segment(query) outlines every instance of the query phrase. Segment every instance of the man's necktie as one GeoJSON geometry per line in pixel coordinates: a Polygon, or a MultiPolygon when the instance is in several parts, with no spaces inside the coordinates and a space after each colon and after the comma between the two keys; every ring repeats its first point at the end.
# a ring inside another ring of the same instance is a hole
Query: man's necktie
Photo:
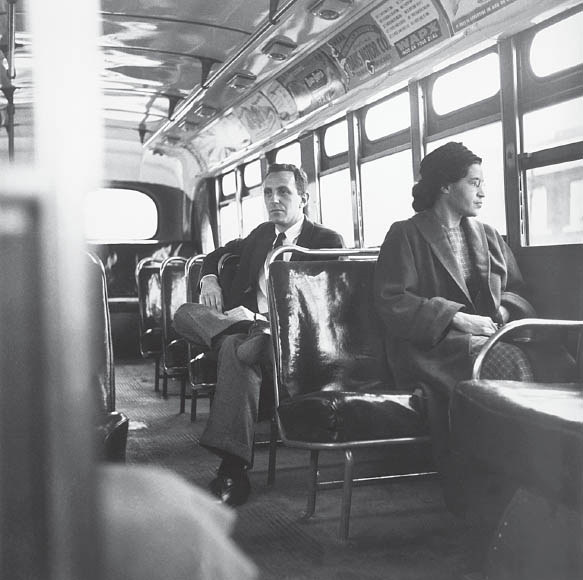
{"type": "MultiPolygon", "coordinates": [[[[275,240],[273,247],[273,251],[274,250],[282,246],[286,236],[284,232],[280,232],[282,233],[279,233],[275,240]]],[[[284,259],[283,258],[283,254],[281,254],[275,259],[280,260],[284,259]]]]}

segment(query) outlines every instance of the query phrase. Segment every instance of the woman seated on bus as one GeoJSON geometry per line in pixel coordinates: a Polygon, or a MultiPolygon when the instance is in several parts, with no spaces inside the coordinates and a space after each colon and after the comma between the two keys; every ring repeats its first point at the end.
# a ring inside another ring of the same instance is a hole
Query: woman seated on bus
{"type": "MultiPolygon", "coordinates": [[[[450,392],[458,381],[470,378],[473,361],[480,348],[498,327],[511,319],[535,315],[532,307],[521,295],[523,280],[512,252],[494,228],[475,219],[483,205],[485,196],[481,159],[461,143],[450,142],[433,151],[422,160],[420,167],[421,180],[413,186],[413,208],[417,213],[409,219],[392,224],[381,248],[375,276],[375,293],[376,307],[385,325],[387,340],[387,353],[398,387],[412,391],[422,385],[427,400],[427,409],[437,467],[441,469],[447,454],[447,406],[450,392]]],[[[498,343],[484,366],[483,377],[514,380],[533,380],[531,366],[523,351],[514,344],[498,343]]]]}

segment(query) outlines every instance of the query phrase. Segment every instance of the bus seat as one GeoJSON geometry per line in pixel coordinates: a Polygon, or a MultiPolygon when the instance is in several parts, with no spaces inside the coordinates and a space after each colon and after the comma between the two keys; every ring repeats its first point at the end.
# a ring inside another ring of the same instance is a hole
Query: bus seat
{"type": "Polygon", "coordinates": [[[148,257],[140,260],[136,266],[135,275],[138,298],[139,346],[141,357],[146,358],[154,358],[155,364],[155,391],[159,392],[160,361],[162,354],[162,307],[160,273],[161,261],[148,257]]]}
{"type": "MultiPolygon", "coordinates": [[[[573,330],[579,332],[579,345],[583,344],[583,321],[527,319],[511,323],[492,338],[476,360],[472,379],[458,384],[454,389],[450,404],[450,437],[454,470],[470,510],[477,501],[474,478],[479,474],[496,476],[507,485],[511,499],[502,515],[488,558],[489,578],[495,579],[509,577],[532,580],[546,578],[551,568],[553,578],[574,578],[583,575],[583,531],[579,525],[583,514],[583,377],[582,373],[571,382],[523,382],[480,379],[481,364],[489,349],[507,333],[520,329],[546,330],[553,327],[573,330]],[[533,550],[533,541],[540,549],[533,550]]],[[[571,379],[571,368],[566,367],[566,376],[571,379]]],[[[581,345],[577,367],[581,369],[581,345]]]]}
{"type": "Polygon", "coordinates": [[[177,334],[172,325],[175,312],[179,306],[186,302],[186,279],[185,274],[186,258],[180,257],[171,257],[163,260],[160,271],[162,308],[162,366],[163,384],[162,393],[163,397],[167,397],[168,378],[175,377],[181,380],[180,399],[180,413],[184,412],[185,408],[187,365],[187,342],[177,334]]]}
{"type": "MultiPolygon", "coordinates": [[[[272,261],[269,270],[269,294],[270,318],[275,349],[276,370],[274,395],[277,407],[276,417],[284,445],[309,450],[311,454],[311,471],[306,517],[314,514],[317,489],[330,487],[329,482],[318,482],[318,457],[321,450],[338,449],[344,451],[344,479],[339,534],[340,539],[346,539],[348,534],[354,464],[353,450],[365,447],[430,444],[425,422],[419,413],[409,405],[410,393],[396,393],[385,360],[383,346],[383,332],[374,310],[372,292],[375,261],[369,260],[297,261],[272,261]]],[[[402,465],[394,465],[390,479],[434,474],[431,470],[404,474],[402,465]]],[[[295,249],[305,254],[317,255],[320,251],[295,249]]],[[[353,254],[356,250],[337,250],[338,255],[353,254]]],[[[275,465],[275,444],[269,464],[275,465]]]]}
{"type": "Polygon", "coordinates": [[[107,298],[107,286],[104,266],[100,259],[89,252],[89,278],[92,300],[91,304],[93,328],[91,349],[93,369],[92,374],[98,408],[96,429],[99,446],[99,457],[105,460],[123,462],[125,458],[129,420],[124,414],[115,411],[115,379],[110,316],[107,298]]]}
{"type": "MultiPolygon", "coordinates": [[[[197,405],[199,396],[207,395],[210,396],[216,380],[216,363],[209,361],[204,352],[193,345],[194,344],[188,343],[188,376],[191,389],[191,409],[190,418],[192,422],[196,419],[197,405]]],[[[198,303],[200,294],[200,275],[205,255],[201,254],[190,258],[187,262],[185,267],[186,281],[187,302],[193,302],[198,303]]]]}
{"type": "MultiPolygon", "coordinates": [[[[197,402],[199,396],[207,395],[211,398],[216,381],[217,373],[216,362],[209,352],[198,350],[194,345],[189,345],[189,378],[191,389],[191,421],[196,420],[197,402]]],[[[240,256],[232,253],[226,253],[220,259],[218,264],[219,282],[224,294],[228,293],[239,265],[240,256]]],[[[200,259],[192,258],[187,265],[187,286],[188,290],[187,299],[191,302],[198,302],[200,289],[200,274],[204,257],[200,255],[200,259]]]]}

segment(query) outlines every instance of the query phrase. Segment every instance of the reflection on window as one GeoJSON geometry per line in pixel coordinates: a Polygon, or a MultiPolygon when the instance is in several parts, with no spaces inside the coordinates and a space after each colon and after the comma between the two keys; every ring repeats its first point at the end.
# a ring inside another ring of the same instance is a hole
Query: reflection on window
{"type": "Polygon", "coordinates": [[[499,61],[497,53],[488,53],[482,57],[471,61],[437,78],[434,84],[431,96],[433,108],[438,115],[443,115],[486,99],[493,96],[498,92],[500,87],[499,70],[499,61]]]}
{"type": "Polygon", "coordinates": [[[243,175],[244,183],[247,188],[251,188],[258,185],[262,182],[261,163],[259,159],[247,164],[244,169],[243,175]]]}
{"type": "Polygon", "coordinates": [[[232,171],[222,176],[221,187],[223,196],[235,195],[237,187],[236,182],[236,178],[235,171],[232,171]]]}
{"type": "Polygon", "coordinates": [[[411,149],[389,156],[380,158],[363,164],[361,168],[362,198],[364,237],[364,247],[381,245],[390,226],[393,222],[409,218],[413,215],[412,202],[412,189],[413,183],[411,149]]]}
{"type": "Polygon", "coordinates": [[[530,152],[574,142],[583,139],[583,98],[578,98],[526,113],[523,118],[524,149],[530,152]]]}
{"type": "Polygon", "coordinates": [[[239,226],[238,221],[237,208],[235,203],[231,203],[220,208],[219,212],[220,226],[220,243],[223,244],[231,240],[239,237],[239,226]]]}
{"type": "Polygon", "coordinates": [[[243,198],[242,203],[243,231],[243,237],[247,236],[257,225],[267,220],[267,217],[263,195],[257,195],[249,197],[243,198]]]}
{"type": "Polygon", "coordinates": [[[380,103],[372,107],[367,111],[364,122],[364,129],[367,138],[372,141],[394,134],[402,130],[409,128],[411,123],[410,116],[409,95],[407,91],[380,103]]]}
{"type": "Polygon", "coordinates": [[[449,141],[461,142],[483,160],[482,165],[485,182],[484,188],[486,195],[483,207],[478,218],[496,228],[502,235],[506,234],[505,202],[504,195],[504,175],[502,141],[502,129],[501,122],[486,125],[428,144],[428,152],[449,141]]]}
{"type": "Polygon", "coordinates": [[[157,232],[158,222],[158,212],[155,202],[147,195],[139,191],[122,189],[104,188],[87,194],[85,201],[85,230],[87,239],[94,240],[143,240],[153,238],[157,232]]]}
{"type": "Polygon", "coordinates": [[[583,243],[583,159],[560,164],[533,169],[526,172],[527,182],[528,223],[529,245],[552,245],[574,243],[583,243]]]}
{"type": "Polygon", "coordinates": [[[348,151],[348,129],[346,119],[330,126],[325,130],[323,143],[326,156],[332,157],[348,151]]]}
{"type": "Polygon", "coordinates": [[[353,227],[351,194],[349,168],[328,175],[320,177],[320,191],[322,222],[325,226],[334,230],[341,234],[347,247],[354,247],[354,231],[353,227]]]}
{"type": "Polygon", "coordinates": [[[278,150],[276,154],[276,163],[280,164],[284,164],[289,163],[301,168],[301,152],[300,143],[296,141],[278,150]]]}
{"type": "Polygon", "coordinates": [[[530,57],[531,66],[536,76],[543,77],[579,65],[583,64],[583,36],[581,32],[583,28],[583,11],[542,30],[535,35],[531,44],[530,57]]]}

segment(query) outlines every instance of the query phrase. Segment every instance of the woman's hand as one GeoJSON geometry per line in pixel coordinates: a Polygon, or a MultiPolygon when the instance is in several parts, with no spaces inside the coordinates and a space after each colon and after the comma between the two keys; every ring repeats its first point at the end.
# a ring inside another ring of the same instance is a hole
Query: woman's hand
{"type": "Polygon", "coordinates": [[[220,312],[223,312],[223,293],[216,276],[213,275],[209,275],[204,277],[201,282],[200,303],[215,309],[220,312]]]}
{"type": "Polygon", "coordinates": [[[497,327],[493,320],[489,317],[461,312],[458,311],[454,316],[452,320],[452,326],[456,329],[469,334],[481,336],[490,336],[496,332],[497,327]]]}

